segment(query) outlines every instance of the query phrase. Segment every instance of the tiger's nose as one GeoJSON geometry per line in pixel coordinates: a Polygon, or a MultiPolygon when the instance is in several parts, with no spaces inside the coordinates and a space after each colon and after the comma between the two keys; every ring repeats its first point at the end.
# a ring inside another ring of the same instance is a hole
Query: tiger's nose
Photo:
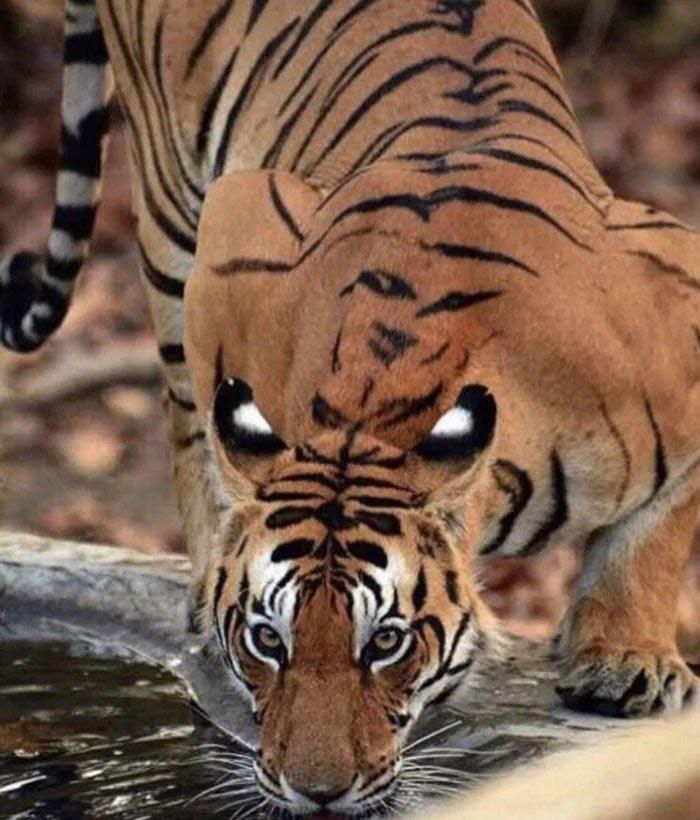
{"type": "Polygon", "coordinates": [[[295,789],[299,794],[323,808],[327,807],[344,796],[349,791],[349,787],[338,791],[320,784],[308,789],[295,789]]]}

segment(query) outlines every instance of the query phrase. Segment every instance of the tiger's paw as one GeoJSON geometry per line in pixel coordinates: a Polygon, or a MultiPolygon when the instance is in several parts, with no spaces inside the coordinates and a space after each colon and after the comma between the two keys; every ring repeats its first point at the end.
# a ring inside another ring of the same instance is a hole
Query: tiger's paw
{"type": "Polygon", "coordinates": [[[580,652],[567,667],[556,689],[564,704],[572,709],[614,717],[641,717],[656,711],[676,711],[700,695],[700,681],[677,653],[628,650],[621,650],[605,647],[598,647],[580,652]]]}

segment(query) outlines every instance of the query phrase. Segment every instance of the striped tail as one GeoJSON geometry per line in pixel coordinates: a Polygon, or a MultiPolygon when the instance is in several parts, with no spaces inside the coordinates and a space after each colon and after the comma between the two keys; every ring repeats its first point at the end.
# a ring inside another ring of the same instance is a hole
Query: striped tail
{"type": "Polygon", "coordinates": [[[86,258],[94,224],[101,179],[103,142],[108,129],[108,104],[111,93],[111,80],[106,49],[94,0],[67,0],[66,6],[60,162],[56,186],[56,202],[47,250],[44,256],[21,251],[0,265],[0,338],[5,347],[24,352],[36,349],[58,328],[67,313],[77,276],[86,258]]]}

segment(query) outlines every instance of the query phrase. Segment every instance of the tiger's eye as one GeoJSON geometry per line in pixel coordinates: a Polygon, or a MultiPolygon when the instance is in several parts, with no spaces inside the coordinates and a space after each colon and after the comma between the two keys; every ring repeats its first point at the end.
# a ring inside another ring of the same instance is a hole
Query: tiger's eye
{"type": "Polygon", "coordinates": [[[257,636],[260,644],[265,648],[271,650],[279,649],[282,643],[280,636],[272,629],[266,626],[262,626],[257,632],[257,636]]]}
{"type": "Polygon", "coordinates": [[[380,653],[385,654],[395,650],[401,641],[401,633],[395,629],[384,629],[377,632],[373,638],[373,643],[375,647],[380,653]]]}

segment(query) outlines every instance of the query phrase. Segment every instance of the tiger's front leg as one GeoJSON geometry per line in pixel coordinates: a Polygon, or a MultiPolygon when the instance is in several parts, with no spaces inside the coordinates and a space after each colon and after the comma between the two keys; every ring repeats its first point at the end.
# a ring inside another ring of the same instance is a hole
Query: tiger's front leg
{"type": "Polygon", "coordinates": [[[199,615],[203,604],[204,585],[219,522],[220,515],[209,450],[198,418],[188,405],[173,398],[173,392],[169,391],[167,402],[167,410],[169,433],[174,455],[174,473],[177,503],[184,532],[188,554],[192,565],[188,609],[189,629],[198,632],[199,615]]]}
{"type": "Polygon", "coordinates": [[[166,385],[165,407],[168,435],[172,448],[176,498],[188,554],[192,565],[190,585],[189,616],[190,628],[195,629],[201,604],[203,584],[211,558],[219,521],[218,503],[211,460],[202,420],[194,404],[191,373],[185,358],[183,343],[184,328],[183,301],[185,280],[192,266],[192,257],[171,246],[150,220],[146,208],[141,208],[139,223],[139,237],[142,277],[149,299],[166,385]]]}
{"type": "Polygon", "coordinates": [[[696,490],[689,499],[672,508],[667,500],[635,512],[628,520],[597,536],[589,545],[580,586],[568,617],[569,623],[565,646],[569,660],[557,689],[565,704],[575,709],[622,717],[645,715],[656,709],[676,710],[700,692],[700,682],[680,656],[676,642],[678,602],[682,572],[689,555],[698,515],[700,494],[696,490]]]}

